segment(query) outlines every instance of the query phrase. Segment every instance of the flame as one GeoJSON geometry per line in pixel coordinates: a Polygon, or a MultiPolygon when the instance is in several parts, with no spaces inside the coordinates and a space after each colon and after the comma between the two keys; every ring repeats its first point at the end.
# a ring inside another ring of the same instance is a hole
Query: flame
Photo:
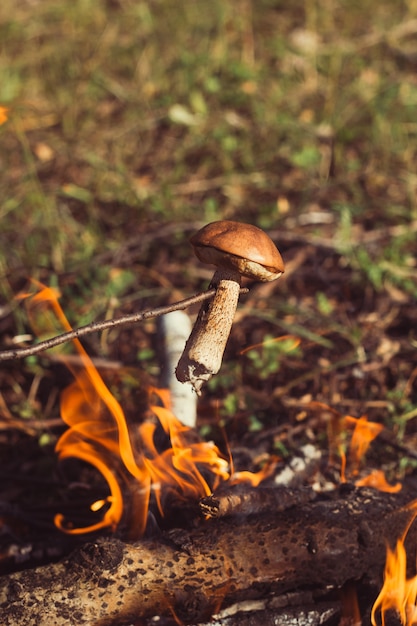
{"type": "Polygon", "coordinates": [[[346,426],[353,426],[353,432],[350,443],[349,452],[351,471],[352,475],[358,475],[361,461],[365,455],[371,443],[383,430],[383,425],[373,422],[368,422],[367,415],[363,415],[359,418],[355,418],[351,416],[345,416],[344,421],[346,426]]]}
{"type": "MultiPolygon", "coordinates": [[[[230,479],[229,464],[213,443],[197,441],[193,430],[180,423],[171,412],[168,391],[159,389],[149,389],[151,417],[139,425],[129,427],[121,405],[111,393],[80,342],[76,338],[73,342],[82,365],[78,367],[59,350],[59,357],[72,373],[75,381],[61,393],[61,416],[69,428],[61,437],[56,446],[59,459],[74,457],[95,467],[108,483],[109,496],[91,503],[91,511],[103,511],[100,521],[84,527],[76,527],[61,514],[56,515],[55,522],[59,529],[70,534],[81,534],[108,528],[115,530],[123,518],[131,538],[141,537],[146,528],[151,497],[155,500],[159,514],[163,517],[165,496],[171,495],[179,502],[209,496],[221,482],[230,479]],[[162,434],[167,443],[161,451],[158,443],[162,434]]],[[[59,291],[34,282],[40,291],[35,294],[25,294],[28,314],[32,325],[38,333],[70,331],[71,327],[58,301],[59,291]]],[[[242,472],[233,475],[233,482],[249,481],[255,485],[268,476],[274,468],[267,466],[258,473],[242,472]]]]}
{"type": "Polygon", "coordinates": [[[373,440],[384,430],[384,426],[375,422],[369,422],[366,415],[356,418],[349,415],[344,415],[326,404],[318,402],[310,402],[309,407],[315,410],[320,410],[328,421],[328,432],[330,453],[328,462],[334,464],[336,452],[340,459],[340,482],[346,482],[351,479],[357,487],[365,486],[372,487],[385,492],[395,493],[401,490],[402,486],[398,481],[395,485],[389,484],[382,470],[373,470],[363,477],[358,478],[361,464],[373,440]],[[353,431],[350,440],[346,446],[348,431],[353,431]]]}
{"type": "MultiPolygon", "coordinates": [[[[153,423],[145,422],[139,428],[139,437],[148,453],[144,458],[145,467],[147,468],[154,491],[159,511],[163,516],[163,510],[161,498],[162,489],[174,491],[178,497],[195,499],[210,495],[220,481],[229,479],[228,462],[220,456],[218,448],[211,442],[187,442],[187,435],[191,432],[190,428],[185,426],[175,418],[169,409],[162,406],[152,405],[151,409],[158,419],[171,444],[163,453],[158,452],[154,443],[154,435],[157,425],[153,423]],[[199,465],[211,473],[214,481],[210,486],[199,469],[199,465]]],[[[160,391],[154,388],[153,392],[162,399],[166,396],[166,390],[160,391]]]]}
{"type": "Polygon", "coordinates": [[[366,476],[361,479],[355,480],[355,485],[358,487],[371,487],[387,493],[398,493],[402,488],[402,484],[399,482],[393,485],[387,482],[384,472],[381,470],[373,470],[366,476]]]}
{"type": "MultiPolygon", "coordinates": [[[[61,395],[61,416],[70,429],[64,433],[55,447],[60,459],[74,457],[91,464],[100,472],[107,481],[111,495],[109,499],[110,507],[99,523],[83,528],[70,528],[66,526],[62,515],[56,515],[55,523],[63,531],[74,534],[95,531],[108,526],[114,530],[120,521],[123,511],[122,490],[114,472],[118,456],[122,460],[126,469],[141,485],[139,492],[144,517],[139,522],[139,532],[143,532],[146,524],[150,487],[150,478],[142,458],[135,458],[126,421],[121,406],[108,389],[79,340],[75,339],[73,343],[81,359],[84,369],[80,372],[68,362],[66,364],[76,379],[61,395]]],[[[71,327],[58,301],[59,290],[37,284],[41,290],[31,298],[28,312],[32,325],[36,328],[37,313],[52,313],[65,331],[70,331],[71,327]]],[[[52,325],[50,315],[43,315],[43,322],[52,325]]],[[[64,363],[66,357],[60,356],[64,363]]]]}
{"type": "MultiPolygon", "coordinates": [[[[346,425],[354,426],[349,448],[350,471],[353,476],[358,476],[361,462],[368,450],[371,443],[384,429],[383,425],[373,422],[369,422],[366,415],[362,415],[359,419],[349,416],[345,416],[346,425]]],[[[394,485],[389,484],[382,470],[373,470],[362,478],[356,478],[355,483],[356,487],[366,486],[375,488],[381,491],[392,493],[396,493],[402,489],[402,485],[399,481],[394,485]]]]}
{"type": "Polygon", "coordinates": [[[388,612],[395,611],[404,626],[412,626],[417,624],[417,575],[410,578],[407,577],[407,556],[404,542],[409,530],[417,515],[417,499],[405,508],[411,512],[411,517],[404,532],[401,537],[397,540],[395,548],[387,547],[387,555],[384,576],[384,582],[381,590],[372,608],[371,615],[371,622],[373,626],[377,626],[376,614],[380,611],[381,622],[381,626],[385,626],[388,612]]]}
{"type": "Polygon", "coordinates": [[[257,472],[253,472],[245,470],[233,473],[230,479],[230,484],[236,484],[240,483],[245,482],[249,483],[252,487],[257,487],[262,482],[273,474],[278,462],[278,456],[276,459],[272,458],[262,469],[257,472]]]}
{"type": "Polygon", "coordinates": [[[0,106],[0,125],[4,124],[8,119],[8,114],[9,110],[8,107],[0,106]]]}

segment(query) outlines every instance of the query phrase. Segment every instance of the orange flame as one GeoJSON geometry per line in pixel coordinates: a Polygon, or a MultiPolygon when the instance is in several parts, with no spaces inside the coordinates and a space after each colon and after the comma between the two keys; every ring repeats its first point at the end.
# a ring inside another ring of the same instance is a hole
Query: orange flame
{"type": "Polygon", "coordinates": [[[336,454],[340,457],[340,479],[342,483],[353,479],[354,484],[359,487],[364,486],[375,488],[381,491],[393,493],[400,491],[402,487],[401,483],[389,484],[382,470],[373,470],[365,476],[358,478],[362,461],[368,450],[371,443],[384,429],[383,425],[373,422],[369,422],[366,415],[356,418],[349,415],[343,415],[338,411],[323,403],[313,401],[308,404],[311,409],[318,411],[327,419],[330,454],[328,462],[334,465],[336,454]],[[347,446],[347,454],[345,450],[346,446],[345,441],[349,430],[353,431],[347,446]]]}
{"type": "Polygon", "coordinates": [[[8,119],[8,113],[9,109],[7,107],[1,106],[0,107],[0,125],[4,124],[8,119]]]}
{"type": "Polygon", "coordinates": [[[267,478],[273,474],[278,462],[278,456],[276,459],[272,458],[270,462],[265,464],[263,468],[257,472],[253,472],[245,470],[236,472],[233,473],[230,479],[230,484],[239,484],[243,482],[249,483],[252,487],[256,487],[267,478]]]}
{"type": "MultiPolygon", "coordinates": [[[[111,495],[109,499],[110,507],[99,523],[80,529],[72,529],[65,526],[63,516],[58,514],[55,519],[56,525],[63,531],[74,534],[94,531],[109,526],[114,530],[120,520],[124,509],[121,489],[115,474],[114,467],[108,462],[113,456],[113,466],[119,455],[130,474],[139,481],[143,518],[139,523],[139,529],[143,533],[146,523],[150,486],[150,477],[141,458],[136,459],[131,444],[130,437],[123,411],[120,405],[108,389],[79,340],[75,339],[73,343],[81,359],[84,369],[80,372],[67,362],[67,366],[72,372],[76,380],[61,395],[61,414],[63,419],[71,428],[61,436],[56,447],[60,459],[75,457],[94,465],[107,481],[111,495]]],[[[37,327],[36,318],[40,305],[42,311],[52,311],[56,319],[65,331],[70,331],[71,327],[58,302],[59,292],[52,288],[42,286],[41,291],[31,298],[28,312],[33,326],[37,327]]],[[[66,357],[60,356],[64,363],[66,357]]]]}
{"type": "MultiPolygon", "coordinates": [[[[165,390],[149,389],[155,400],[150,407],[154,418],[129,429],[122,407],[109,390],[78,339],[72,342],[80,356],[81,369],[74,365],[60,352],[60,358],[73,374],[76,380],[61,394],[61,416],[69,428],[58,441],[56,449],[60,459],[75,457],[94,466],[107,481],[110,494],[106,499],[93,502],[90,509],[97,511],[107,507],[100,522],[77,529],[60,514],[55,517],[56,526],[65,533],[80,534],[95,531],[108,527],[113,530],[117,527],[126,511],[126,498],[129,505],[128,527],[131,538],[139,537],[146,529],[150,499],[153,495],[160,514],[164,515],[163,502],[165,495],[174,494],[176,500],[197,499],[211,494],[220,482],[230,479],[229,465],[213,443],[196,441],[192,430],[178,421],[169,409],[169,393],[165,390]],[[158,450],[155,436],[157,429],[162,429],[169,443],[163,451],[158,450]]],[[[37,284],[40,291],[27,300],[29,317],[32,325],[37,331],[48,332],[70,331],[71,327],[58,303],[59,291],[37,284]]],[[[249,480],[254,484],[266,477],[270,471],[266,468],[257,474],[243,472],[235,476],[233,482],[249,480]]]]}
{"type": "Polygon", "coordinates": [[[367,415],[363,415],[359,418],[355,418],[351,416],[345,416],[344,421],[346,426],[353,426],[353,432],[349,448],[349,453],[352,475],[356,475],[359,473],[360,463],[367,451],[371,442],[381,433],[384,427],[380,424],[373,422],[368,422],[367,415]]]}
{"type": "Polygon", "coordinates": [[[404,542],[410,527],[417,515],[417,499],[408,505],[407,509],[411,511],[411,518],[402,536],[397,540],[395,549],[388,547],[383,586],[373,606],[371,613],[371,621],[373,626],[377,626],[376,614],[380,611],[381,622],[381,626],[385,626],[387,615],[389,611],[395,611],[404,626],[412,626],[417,624],[417,575],[410,578],[407,577],[407,556],[404,542]]]}
{"type": "MultiPolygon", "coordinates": [[[[371,443],[384,429],[383,425],[373,422],[369,422],[365,414],[359,418],[355,418],[350,416],[345,416],[345,421],[346,425],[350,425],[354,428],[349,448],[350,469],[352,476],[358,476],[361,462],[368,450],[371,443]]],[[[394,485],[389,484],[386,479],[384,472],[381,470],[374,470],[362,478],[355,479],[355,485],[359,487],[362,486],[368,486],[385,492],[396,493],[402,489],[402,485],[398,482],[394,485]]]]}
{"type": "MultiPolygon", "coordinates": [[[[187,442],[187,435],[192,430],[185,426],[174,417],[170,410],[164,407],[153,405],[151,409],[158,419],[163,429],[169,438],[171,446],[162,453],[158,452],[155,446],[153,437],[157,424],[146,422],[139,427],[139,434],[147,453],[143,460],[149,474],[151,483],[153,487],[159,511],[163,516],[163,509],[161,499],[162,486],[167,490],[175,491],[177,497],[192,498],[197,498],[210,495],[220,481],[229,479],[228,465],[227,461],[219,456],[219,449],[212,442],[187,442]],[[198,468],[201,465],[213,475],[214,483],[210,486],[198,468]]],[[[159,390],[153,389],[154,393],[161,397],[164,397],[159,390]]]]}
{"type": "Polygon", "coordinates": [[[368,475],[362,478],[355,481],[355,485],[358,487],[371,487],[387,493],[398,493],[402,488],[402,484],[399,482],[393,485],[387,482],[384,472],[381,470],[372,470],[368,475]]]}

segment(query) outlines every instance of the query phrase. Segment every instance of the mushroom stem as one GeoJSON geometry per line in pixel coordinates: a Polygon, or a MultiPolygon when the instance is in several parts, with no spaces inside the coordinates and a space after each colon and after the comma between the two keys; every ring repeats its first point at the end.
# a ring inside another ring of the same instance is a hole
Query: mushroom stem
{"type": "Polygon", "coordinates": [[[225,348],[231,329],[237,306],[240,291],[241,277],[240,272],[220,267],[214,274],[210,287],[216,286],[216,293],[212,301],[202,305],[191,333],[188,339],[184,350],[179,360],[176,370],[177,379],[181,382],[190,382],[198,395],[204,382],[208,381],[220,369],[225,348]]]}

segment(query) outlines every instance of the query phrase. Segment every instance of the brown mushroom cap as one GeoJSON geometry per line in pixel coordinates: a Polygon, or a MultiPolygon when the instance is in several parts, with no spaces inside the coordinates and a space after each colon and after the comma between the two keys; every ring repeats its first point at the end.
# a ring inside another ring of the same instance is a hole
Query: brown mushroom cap
{"type": "Polygon", "coordinates": [[[191,237],[190,241],[194,248],[196,256],[203,262],[238,271],[241,275],[263,281],[275,280],[283,273],[285,268],[283,260],[276,246],[267,234],[259,228],[253,225],[227,220],[211,222],[191,237]]]}

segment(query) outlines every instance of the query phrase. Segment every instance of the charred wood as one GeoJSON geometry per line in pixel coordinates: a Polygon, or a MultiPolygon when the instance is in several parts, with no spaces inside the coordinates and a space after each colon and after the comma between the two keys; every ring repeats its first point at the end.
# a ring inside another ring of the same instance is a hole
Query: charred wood
{"type": "Polygon", "coordinates": [[[276,513],[284,511],[297,505],[312,501],[316,498],[316,493],[309,488],[303,488],[295,489],[279,487],[261,487],[254,489],[249,489],[244,482],[233,487],[221,490],[207,497],[202,498],[199,503],[199,508],[202,514],[210,518],[216,518],[240,515],[249,515],[265,513],[272,510],[276,513]]]}
{"type": "MultiPolygon", "coordinates": [[[[102,540],[86,544],[62,562],[3,577],[0,581],[0,608],[3,626],[64,626],[68,625],[111,626],[140,623],[140,619],[158,615],[174,615],[185,623],[203,622],[226,607],[238,602],[275,597],[296,590],[325,590],[342,587],[346,581],[363,579],[380,582],[385,561],[387,541],[393,543],[401,533],[410,517],[410,510],[404,507],[416,494],[387,494],[368,489],[350,489],[346,487],[325,498],[319,497],[315,501],[299,503],[285,510],[279,507],[248,515],[242,513],[202,521],[191,530],[178,529],[163,534],[158,538],[127,544],[115,538],[102,540]]],[[[417,536],[412,530],[412,540],[417,536]]]]}

